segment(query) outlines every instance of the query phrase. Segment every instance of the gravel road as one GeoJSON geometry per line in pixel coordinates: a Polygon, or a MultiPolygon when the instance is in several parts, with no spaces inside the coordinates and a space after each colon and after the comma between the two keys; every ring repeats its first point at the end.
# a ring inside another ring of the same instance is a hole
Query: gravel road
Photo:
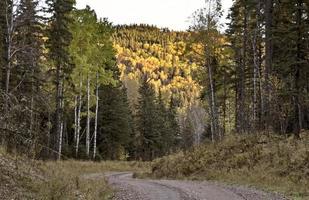
{"type": "Polygon", "coordinates": [[[286,198],[276,194],[272,194],[244,187],[234,187],[221,184],[212,183],[205,181],[201,182],[197,181],[189,181],[167,180],[152,180],[136,179],[132,178],[132,173],[128,172],[123,172],[121,173],[110,173],[106,175],[109,182],[117,191],[114,196],[113,200],[286,200],[286,198]]]}

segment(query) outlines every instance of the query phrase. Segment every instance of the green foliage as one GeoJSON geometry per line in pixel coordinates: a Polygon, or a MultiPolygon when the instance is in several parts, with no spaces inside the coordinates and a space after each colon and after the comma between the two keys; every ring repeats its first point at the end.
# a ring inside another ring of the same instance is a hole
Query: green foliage
{"type": "Polygon", "coordinates": [[[133,120],[129,104],[128,104],[126,91],[120,86],[102,86],[99,91],[99,96],[100,100],[99,104],[98,129],[98,153],[101,158],[105,160],[127,160],[130,155],[131,150],[132,146],[129,145],[134,141],[133,135],[134,127],[133,120]]]}
{"type": "Polygon", "coordinates": [[[86,89],[86,80],[88,76],[91,81],[90,86],[92,95],[96,84],[96,74],[99,73],[98,85],[102,84],[106,85],[112,83],[114,85],[118,77],[113,77],[113,73],[115,64],[115,54],[112,44],[111,37],[113,30],[110,23],[106,20],[98,20],[94,11],[88,7],[81,10],[75,10],[72,15],[74,20],[71,26],[71,31],[73,38],[70,47],[70,53],[73,58],[75,66],[71,75],[75,88],[79,88],[80,82],[82,82],[84,92],[86,89]]]}
{"type": "Polygon", "coordinates": [[[137,109],[136,119],[137,123],[137,130],[139,134],[139,143],[140,141],[138,152],[139,156],[144,160],[151,160],[158,156],[161,143],[160,142],[160,134],[159,126],[163,125],[158,123],[159,117],[156,107],[156,97],[155,92],[151,85],[147,83],[150,80],[145,77],[139,90],[140,97],[137,109]]]}
{"type": "Polygon", "coordinates": [[[153,160],[154,158],[169,154],[175,150],[177,146],[177,142],[176,140],[180,133],[179,129],[179,125],[176,119],[176,114],[175,105],[172,98],[169,108],[166,106],[162,98],[161,91],[157,97],[155,92],[147,77],[144,77],[142,84],[139,90],[139,95],[140,95],[135,119],[136,121],[136,130],[138,135],[137,152],[138,158],[142,158],[144,160],[153,160]]]}

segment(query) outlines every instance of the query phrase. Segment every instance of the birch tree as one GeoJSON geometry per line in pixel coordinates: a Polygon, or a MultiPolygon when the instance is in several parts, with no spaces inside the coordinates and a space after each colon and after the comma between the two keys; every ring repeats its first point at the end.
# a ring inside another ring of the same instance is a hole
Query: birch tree
{"type": "MultiPolygon", "coordinates": [[[[114,63],[114,53],[111,41],[112,27],[106,20],[98,20],[94,11],[88,7],[84,8],[86,9],[74,11],[73,16],[74,14],[75,20],[71,28],[73,35],[73,40],[70,47],[70,51],[74,61],[75,67],[73,71],[72,79],[77,89],[79,84],[80,92],[79,97],[80,100],[83,93],[86,95],[86,125],[85,148],[86,156],[90,159],[91,139],[93,137],[93,153],[92,157],[95,158],[96,151],[97,125],[97,114],[99,107],[99,101],[98,92],[100,85],[112,84],[115,83],[113,73],[108,69],[115,65],[114,63]],[[94,115],[94,131],[92,136],[91,132],[91,121],[94,115]],[[85,80],[79,77],[84,74],[85,80]],[[95,106],[95,112],[91,109],[95,106]],[[86,88],[82,87],[83,84],[86,88]]],[[[76,156],[78,156],[78,150],[80,133],[78,131],[75,148],[76,152],[76,156]]],[[[78,121],[77,119],[75,126],[80,127],[80,123],[79,123],[81,115],[77,114],[78,121]]],[[[81,99],[79,102],[78,114],[81,112],[81,99]]]]}
{"type": "Polygon", "coordinates": [[[208,90],[207,94],[210,119],[211,131],[211,138],[213,142],[218,138],[221,138],[221,134],[219,126],[218,110],[217,103],[216,90],[214,74],[214,67],[216,66],[215,62],[216,52],[218,48],[218,40],[220,34],[218,30],[219,26],[219,19],[222,14],[221,11],[221,2],[216,0],[207,0],[206,3],[205,8],[198,10],[194,15],[194,23],[192,29],[198,31],[200,35],[200,40],[204,47],[204,54],[205,58],[204,65],[207,72],[208,79],[207,90],[208,90]]]}

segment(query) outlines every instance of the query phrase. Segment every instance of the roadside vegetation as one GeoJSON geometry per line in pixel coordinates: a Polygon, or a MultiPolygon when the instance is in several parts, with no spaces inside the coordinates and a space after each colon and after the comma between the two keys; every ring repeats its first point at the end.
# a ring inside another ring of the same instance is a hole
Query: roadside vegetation
{"type": "Polygon", "coordinates": [[[234,136],[226,137],[222,142],[214,144],[209,143],[192,149],[188,151],[182,151],[176,154],[157,159],[152,164],[152,172],[151,176],[158,178],[169,178],[201,180],[212,180],[234,184],[241,184],[253,186],[258,188],[280,192],[295,199],[309,199],[309,139],[308,134],[302,134],[302,139],[295,139],[292,137],[286,137],[274,135],[259,134],[259,135],[234,136]]]}
{"type": "Polygon", "coordinates": [[[109,199],[113,196],[113,189],[108,185],[104,175],[104,173],[116,171],[130,171],[135,172],[146,171],[149,163],[133,162],[116,162],[109,161],[103,162],[75,161],[71,160],[55,162],[47,162],[31,160],[31,159],[23,157],[10,155],[1,151],[0,154],[0,183],[0,196],[4,199],[27,199],[50,200],[54,199],[59,200],[84,199],[86,200],[109,199]]]}
{"type": "Polygon", "coordinates": [[[108,185],[103,173],[117,171],[144,171],[146,167],[146,164],[135,162],[114,162],[110,161],[102,162],[87,162],[68,160],[70,161],[54,162],[41,162],[39,168],[44,173],[45,180],[34,183],[35,192],[39,195],[38,199],[55,199],[59,200],[76,199],[90,199],[94,200],[99,199],[109,199],[113,194],[112,188],[108,185]]]}

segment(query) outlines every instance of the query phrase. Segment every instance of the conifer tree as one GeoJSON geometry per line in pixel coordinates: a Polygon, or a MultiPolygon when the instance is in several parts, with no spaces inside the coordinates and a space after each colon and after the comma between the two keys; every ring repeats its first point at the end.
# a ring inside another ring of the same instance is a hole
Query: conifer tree
{"type": "MultiPolygon", "coordinates": [[[[15,45],[18,50],[15,54],[15,58],[17,61],[15,65],[17,66],[12,69],[12,84],[15,88],[14,94],[19,99],[24,99],[21,102],[25,108],[30,108],[25,112],[20,112],[25,120],[25,124],[27,124],[27,128],[25,132],[25,137],[33,140],[38,138],[39,126],[40,121],[39,118],[40,111],[38,113],[39,107],[46,107],[41,105],[41,99],[43,95],[41,89],[43,82],[42,68],[41,64],[42,50],[42,37],[43,33],[41,19],[38,15],[38,1],[32,0],[21,0],[17,12],[14,22],[19,25],[15,29],[15,45]]],[[[23,146],[21,141],[19,148],[23,146]]]]}
{"type": "MultiPolygon", "coordinates": [[[[4,30],[7,30],[6,25],[6,19],[5,15],[6,11],[6,1],[0,1],[0,112],[3,113],[4,113],[4,105],[5,97],[4,93],[5,87],[5,82],[6,64],[7,60],[6,59],[6,50],[5,52],[6,44],[6,31],[4,30]]],[[[0,134],[0,144],[2,144],[3,145],[5,137],[3,131],[1,131],[0,134]]],[[[0,120],[3,121],[2,117],[0,117],[0,120]]]]}
{"type": "Polygon", "coordinates": [[[98,146],[98,156],[106,160],[113,160],[126,159],[128,152],[129,144],[131,141],[133,122],[132,120],[131,113],[127,99],[126,91],[122,87],[120,83],[116,86],[111,85],[101,86],[99,90],[99,98],[98,127],[98,134],[97,138],[98,146]]]}
{"type": "Polygon", "coordinates": [[[71,12],[75,3],[75,0],[62,0],[60,1],[46,0],[46,2],[49,7],[49,12],[53,15],[50,19],[50,24],[48,45],[50,53],[50,57],[55,68],[55,105],[56,103],[54,126],[54,133],[52,138],[54,149],[58,151],[57,159],[61,158],[62,141],[63,133],[63,123],[64,117],[63,113],[64,107],[64,80],[68,78],[68,76],[71,66],[71,61],[69,53],[69,46],[72,39],[72,36],[69,29],[69,26],[72,20],[71,17],[71,12]]]}
{"type": "Polygon", "coordinates": [[[6,11],[6,5],[5,1],[1,1],[0,4],[0,79],[1,87],[0,87],[3,92],[4,88],[5,73],[6,61],[5,48],[6,44],[6,35],[5,30],[7,30],[6,25],[6,19],[5,15],[6,11]]]}
{"type": "Polygon", "coordinates": [[[140,145],[138,151],[139,156],[144,160],[151,160],[155,158],[158,154],[158,147],[160,139],[160,133],[158,129],[158,114],[156,108],[156,97],[155,92],[151,85],[149,85],[149,80],[146,75],[142,80],[141,85],[139,89],[139,95],[140,95],[137,108],[137,130],[139,135],[140,145]]]}

